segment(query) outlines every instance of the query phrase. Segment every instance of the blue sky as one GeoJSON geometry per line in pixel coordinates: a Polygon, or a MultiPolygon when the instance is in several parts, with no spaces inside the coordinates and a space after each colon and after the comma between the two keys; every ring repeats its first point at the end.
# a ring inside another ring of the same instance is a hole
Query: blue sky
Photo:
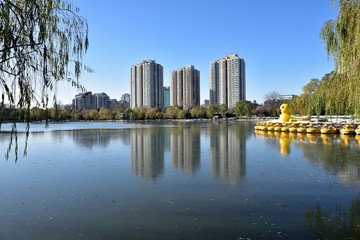
{"type": "MultiPolygon", "coordinates": [[[[327,56],[325,46],[319,36],[321,28],[326,21],[336,17],[337,8],[331,5],[330,0],[226,0],[110,0],[96,1],[74,0],[74,4],[81,9],[79,14],[88,20],[90,47],[83,61],[96,72],[91,74],[83,73],[81,81],[88,91],[107,93],[111,98],[120,99],[122,94],[130,92],[130,66],[151,58],[164,67],[164,86],[169,85],[170,71],[192,64],[200,71],[201,101],[209,98],[209,63],[231,53],[235,53],[246,61],[246,84],[247,100],[263,103],[265,94],[274,91],[284,94],[302,94],[302,88],[313,78],[320,78],[334,69],[333,60],[327,56]]],[[[63,103],[69,103],[77,92],[69,86],[58,86],[58,92],[63,103]]]]}

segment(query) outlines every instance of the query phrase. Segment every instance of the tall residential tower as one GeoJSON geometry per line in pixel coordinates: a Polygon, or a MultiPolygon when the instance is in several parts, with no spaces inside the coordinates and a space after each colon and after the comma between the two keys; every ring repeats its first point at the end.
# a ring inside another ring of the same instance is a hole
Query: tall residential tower
{"type": "Polygon", "coordinates": [[[192,107],[200,105],[200,74],[199,70],[195,69],[193,65],[189,66],[186,66],[182,68],[172,71],[170,77],[170,105],[175,106],[183,107],[184,109],[188,109],[192,107]]]}
{"type": "Polygon", "coordinates": [[[246,100],[245,77],[245,61],[236,54],[229,54],[224,57],[216,61],[210,63],[210,104],[218,103],[219,104],[225,104],[229,108],[233,108],[239,100],[246,100]]]}
{"type": "Polygon", "coordinates": [[[156,64],[154,60],[146,60],[139,64],[131,66],[131,108],[133,109],[136,107],[144,107],[157,108],[162,109],[164,97],[163,96],[163,68],[160,64],[156,64]]]}

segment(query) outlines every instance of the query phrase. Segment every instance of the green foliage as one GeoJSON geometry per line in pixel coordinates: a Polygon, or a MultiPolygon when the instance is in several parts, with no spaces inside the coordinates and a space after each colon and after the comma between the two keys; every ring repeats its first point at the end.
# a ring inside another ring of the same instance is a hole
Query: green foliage
{"type": "Polygon", "coordinates": [[[206,114],[207,118],[211,119],[211,117],[212,119],[216,111],[216,105],[212,104],[211,104],[207,107],[206,112],[206,114]]]}
{"type": "Polygon", "coordinates": [[[145,114],[146,119],[158,119],[162,118],[162,115],[160,110],[156,108],[150,108],[149,110],[148,108],[145,114]]]}
{"type": "Polygon", "coordinates": [[[192,108],[190,112],[191,119],[192,118],[205,118],[206,116],[205,108],[201,106],[197,106],[197,107],[192,108]]]}
{"type": "Polygon", "coordinates": [[[245,100],[241,100],[237,102],[235,108],[235,113],[237,117],[248,116],[252,115],[251,114],[251,104],[245,100]]]}
{"type": "Polygon", "coordinates": [[[185,111],[182,109],[178,111],[176,117],[179,119],[184,119],[185,117],[185,111]]]}
{"type": "MultiPolygon", "coordinates": [[[[59,81],[68,81],[72,86],[83,89],[78,80],[82,70],[92,71],[82,64],[82,57],[86,53],[89,44],[88,37],[88,28],[87,21],[82,17],[77,15],[79,9],[69,2],[61,0],[0,0],[0,82],[2,107],[6,100],[12,106],[27,110],[29,115],[31,103],[46,109],[51,97],[56,103],[56,87],[59,81]],[[19,96],[14,96],[16,92],[19,96]]],[[[32,116],[37,118],[37,113],[33,112],[32,116]]]]}
{"type": "Polygon", "coordinates": [[[303,93],[306,94],[311,94],[315,92],[320,84],[320,80],[315,78],[311,79],[309,83],[307,85],[303,87],[303,93]]]}
{"type": "MultiPolygon", "coordinates": [[[[336,113],[341,113],[360,114],[360,93],[357,88],[360,84],[360,5],[360,0],[338,0],[339,12],[336,19],[327,21],[322,28],[320,35],[324,41],[328,54],[334,58],[336,70],[333,74],[331,87],[337,86],[336,92],[332,92],[334,101],[340,100],[341,104],[335,111],[336,113]],[[338,96],[341,95],[342,99],[338,96]]],[[[330,88],[329,91],[335,90],[335,88],[330,88]]],[[[329,109],[328,105],[326,108],[329,109]]]]}
{"type": "Polygon", "coordinates": [[[221,116],[221,117],[225,118],[226,116],[226,114],[228,110],[228,108],[226,104],[221,104],[219,108],[219,112],[221,116]]]}
{"type": "Polygon", "coordinates": [[[99,120],[112,120],[113,118],[112,112],[109,109],[105,108],[100,108],[99,113],[98,111],[99,120]]]}
{"type": "Polygon", "coordinates": [[[164,113],[163,118],[168,119],[176,119],[179,111],[180,111],[180,108],[176,106],[171,106],[167,108],[166,109],[164,113]]]}

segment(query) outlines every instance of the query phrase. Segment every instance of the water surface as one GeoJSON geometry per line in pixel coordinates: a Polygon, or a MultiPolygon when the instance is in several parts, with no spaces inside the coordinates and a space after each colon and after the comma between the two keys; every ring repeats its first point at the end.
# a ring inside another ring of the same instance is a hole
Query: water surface
{"type": "MultiPolygon", "coordinates": [[[[9,145],[10,133],[0,132],[0,226],[0,239],[201,239],[355,239],[360,237],[360,212],[359,189],[360,139],[356,136],[332,136],[297,134],[282,134],[255,132],[252,122],[204,123],[151,123],[135,124],[111,122],[96,123],[76,123],[52,124],[46,129],[43,124],[32,124],[29,136],[26,156],[21,155],[25,145],[25,134],[20,131],[25,128],[19,124],[18,142],[19,158],[15,162],[14,143],[8,159],[4,157],[9,145]]],[[[11,129],[9,125],[3,124],[1,130],[5,131],[11,129]]]]}

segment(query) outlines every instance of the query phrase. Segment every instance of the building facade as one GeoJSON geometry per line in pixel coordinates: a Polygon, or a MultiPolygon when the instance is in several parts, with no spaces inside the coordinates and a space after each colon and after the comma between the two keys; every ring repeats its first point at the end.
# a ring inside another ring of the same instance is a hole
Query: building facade
{"type": "Polygon", "coordinates": [[[126,93],[122,95],[121,98],[120,103],[123,108],[130,108],[130,94],[126,93]]]}
{"type": "Polygon", "coordinates": [[[73,108],[76,111],[80,111],[86,109],[93,109],[108,108],[110,103],[110,99],[108,95],[105,93],[98,93],[92,94],[91,90],[90,92],[80,93],[76,95],[72,102],[73,108]]]}
{"type": "Polygon", "coordinates": [[[170,106],[170,88],[171,87],[167,86],[165,87],[164,88],[164,108],[166,108],[170,106]]]}
{"type": "Polygon", "coordinates": [[[139,107],[143,107],[156,108],[163,109],[163,72],[163,67],[159,64],[158,64],[153,60],[146,60],[139,64],[131,66],[131,98],[130,105],[132,109],[139,107]]]}
{"type": "Polygon", "coordinates": [[[183,107],[184,109],[188,109],[200,105],[200,74],[199,70],[195,69],[193,65],[189,66],[186,66],[182,68],[172,71],[170,77],[170,105],[175,106],[183,107]]]}
{"type": "Polygon", "coordinates": [[[245,85],[246,81],[245,76],[245,61],[236,54],[229,54],[224,57],[216,61],[210,62],[210,104],[225,104],[229,108],[233,108],[239,100],[246,100],[246,90],[245,85]]]}
{"type": "Polygon", "coordinates": [[[110,100],[109,96],[105,93],[95,93],[93,96],[93,108],[97,109],[104,108],[108,108],[109,106],[110,100]]]}

